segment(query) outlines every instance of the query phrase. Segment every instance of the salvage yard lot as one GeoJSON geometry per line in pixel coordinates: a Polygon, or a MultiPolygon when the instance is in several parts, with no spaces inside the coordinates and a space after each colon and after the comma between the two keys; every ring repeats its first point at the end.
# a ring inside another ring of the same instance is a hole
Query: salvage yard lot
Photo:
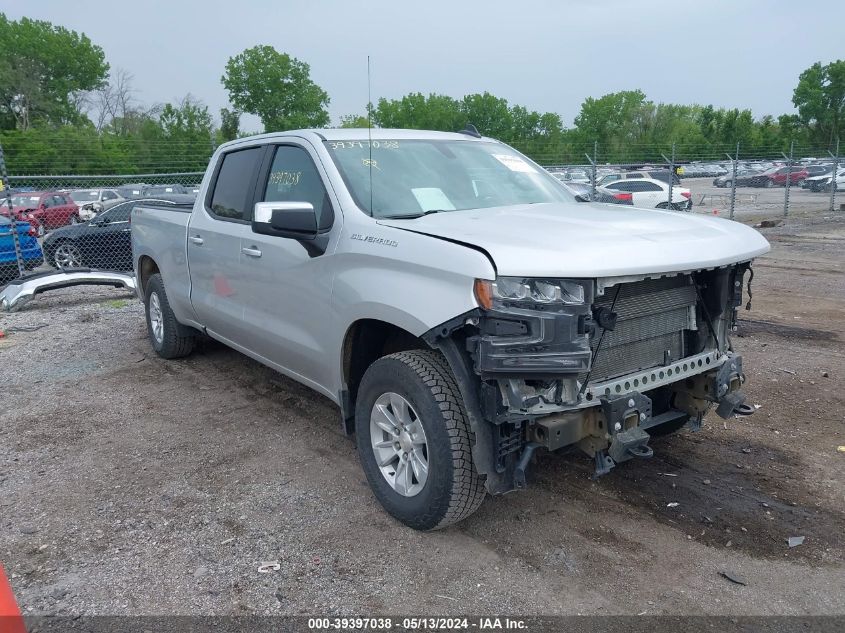
{"type": "Polygon", "coordinates": [[[147,343],[142,308],[134,298],[113,290],[76,288],[42,296],[17,313],[0,315],[0,354],[5,372],[0,415],[0,556],[25,613],[139,614],[460,613],[613,614],[845,614],[845,490],[845,406],[845,219],[815,216],[764,231],[774,250],[755,264],[753,311],[745,312],[733,344],[745,358],[750,403],[762,405],[753,417],[724,421],[711,414],[698,435],[687,431],[654,441],[655,458],[622,465],[597,482],[589,480],[593,464],[579,453],[542,454],[529,472],[529,490],[487,500],[478,513],[457,526],[436,533],[415,533],[387,516],[372,497],[350,439],[341,434],[338,410],[327,400],[239,354],[211,342],[185,361],[161,361],[147,343]],[[258,573],[260,564],[278,561],[279,571],[258,573]],[[803,545],[789,549],[787,537],[805,536],[803,545]],[[728,582],[720,572],[743,578],[747,586],[728,582]]]}

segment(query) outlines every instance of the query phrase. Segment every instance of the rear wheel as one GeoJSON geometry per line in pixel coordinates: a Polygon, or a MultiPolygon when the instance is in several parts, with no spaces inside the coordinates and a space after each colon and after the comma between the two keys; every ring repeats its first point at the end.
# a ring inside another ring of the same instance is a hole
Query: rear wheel
{"type": "Polygon", "coordinates": [[[163,358],[172,359],[187,356],[193,350],[196,340],[195,336],[186,336],[182,334],[183,328],[178,322],[169,304],[160,274],[154,274],[148,279],[145,294],[146,319],[150,341],[157,354],[163,358]]]}
{"type": "Polygon", "coordinates": [[[407,526],[420,530],[439,529],[462,520],[477,510],[485,496],[484,478],[476,472],[471,453],[471,434],[460,394],[451,371],[442,355],[428,349],[395,353],[377,360],[365,372],[358,393],[355,418],[357,447],[362,466],[375,496],[387,512],[407,526]]]}

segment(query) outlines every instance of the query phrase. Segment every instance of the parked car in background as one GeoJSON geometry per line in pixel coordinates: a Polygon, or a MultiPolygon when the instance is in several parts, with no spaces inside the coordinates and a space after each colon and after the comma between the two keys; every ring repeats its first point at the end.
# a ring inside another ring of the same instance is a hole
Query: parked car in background
{"type": "MultiPolygon", "coordinates": [[[[595,195],[594,202],[612,204],[633,205],[633,201],[631,197],[625,194],[612,191],[603,187],[597,186],[595,190],[595,195]]],[[[591,188],[589,184],[572,182],[565,182],[564,186],[575,198],[579,202],[590,202],[591,188]]]]}
{"type": "Polygon", "coordinates": [[[612,192],[631,196],[633,206],[643,208],[656,208],[682,210],[691,210],[692,206],[691,190],[677,186],[672,187],[672,200],[670,205],[669,198],[669,187],[667,183],[654,179],[627,179],[609,183],[605,187],[612,192]]]}
{"type": "Polygon", "coordinates": [[[819,192],[822,191],[829,192],[833,185],[837,191],[845,190],[845,168],[840,168],[837,173],[834,185],[831,173],[807,179],[803,182],[809,182],[811,183],[809,188],[813,191],[819,192]]]}
{"type": "Polygon", "coordinates": [[[127,183],[116,188],[117,193],[124,199],[130,199],[143,197],[145,195],[145,191],[150,185],[143,183],[127,183]]]}
{"type": "Polygon", "coordinates": [[[680,184],[680,179],[677,174],[673,174],[667,169],[663,170],[635,171],[621,172],[617,172],[606,174],[599,179],[597,184],[601,186],[605,186],[609,183],[620,180],[633,179],[653,179],[662,181],[666,183],[672,182],[677,185],[680,184]]]}
{"type": "Polygon", "coordinates": [[[149,185],[144,191],[144,196],[156,196],[180,194],[184,194],[188,193],[187,189],[182,185],[177,183],[172,184],[165,184],[149,185]]]}
{"type": "MultiPolygon", "coordinates": [[[[0,217],[0,283],[7,282],[18,277],[19,273],[12,229],[12,221],[7,217],[0,217]]],[[[15,221],[15,225],[18,235],[19,244],[24,265],[28,271],[42,264],[42,251],[39,245],[35,231],[28,221],[15,221]]]]}
{"type": "Polygon", "coordinates": [[[572,182],[577,183],[590,183],[590,175],[585,170],[579,169],[567,169],[569,170],[555,172],[553,175],[563,182],[568,183],[572,182]]]}
{"type": "MultiPolygon", "coordinates": [[[[823,180],[829,178],[833,169],[833,164],[819,164],[817,165],[807,165],[805,168],[808,174],[807,178],[801,181],[800,186],[803,189],[808,189],[813,190],[813,185],[817,183],[817,179],[821,179],[823,180]]],[[[814,189],[817,191],[821,189],[814,189]]]]}
{"type": "Polygon", "coordinates": [[[87,223],[57,229],[43,239],[43,250],[47,263],[58,269],[85,267],[122,271],[131,270],[132,264],[130,225],[131,212],[138,204],[149,204],[168,205],[180,203],[192,203],[196,197],[191,195],[172,195],[168,196],[155,196],[119,201],[87,223]]]}
{"type": "MultiPolygon", "coordinates": [[[[745,168],[738,168],[736,174],[736,185],[738,186],[748,184],[744,179],[760,175],[763,171],[745,168]]],[[[726,174],[716,177],[713,181],[713,185],[720,188],[731,187],[734,177],[734,173],[731,171],[726,174]]]]}
{"type": "Polygon", "coordinates": [[[791,185],[797,184],[809,176],[807,170],[798,166],[792,166],[791,171],[789,167],[780,167],[769,174],[769,180],[763,185],[768,187],[775,186],[785,186],[788,178],[791,185]]]}
{"type": "MultiPolygon", "coordinates": [[[[20,220],[28,221],[40,236],[51,230],[70,224],[76,224],[80,222],[79,208],[73,201],[68,194],[52,191],[46,192],[31,192],[12,196],[13,215],[20,220]]],[[[0,214],[9,217],[8,208],[4,205],[0,214]]]]}
{"type": "Polygon", "coordinates": [[[123,199],[115,189],[98,189],[83,189],[72,191],[69,194],[71,199],[76,203],[80,210],[79,215],[83,221],[87,221],[91,219],[104,208],[104,203],[114,200],[123,199]]]}

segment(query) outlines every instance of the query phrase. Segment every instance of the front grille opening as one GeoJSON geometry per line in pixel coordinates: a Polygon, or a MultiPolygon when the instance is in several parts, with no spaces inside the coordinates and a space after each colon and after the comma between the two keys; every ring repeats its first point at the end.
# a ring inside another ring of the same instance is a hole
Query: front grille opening
{"type": "MultiPolygon", "coordinates": [[[[663,368],[652,374],[652,380],[664,377],[663,370],[670,376],[674,366],[683,367],[682,359],[694,352],[690,343],[697,328],[696,310],[697,296],[691,275],[678,275],[657,279],[650,279],[621,285],[614,310],[618,315],[616,329],[605,333],[603,344],[592,370],[590,381],[597,382],[652,368],[663,368]]],[[[594,308],[605,306],[610,308],[617,288],[612,287],[594,302],[594,308]]],[[[631,384],[630,389],[648,389],[648,377],[635,385],[631,384]]],[[[594,353],[599,337],[595,335],[590,343],[594,353]]]]}

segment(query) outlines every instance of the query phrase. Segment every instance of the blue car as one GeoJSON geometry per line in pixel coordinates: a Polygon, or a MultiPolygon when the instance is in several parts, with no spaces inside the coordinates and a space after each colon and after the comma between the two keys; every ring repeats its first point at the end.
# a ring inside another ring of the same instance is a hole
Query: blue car
{"type": "MultiPolygon", "coordinates": [[[[19,275],[11,226],[11,222],[8,217],[0,216],[0,283],[4,283],[18,277],[19,275]]],[[[19,238],[21,252],[25,268],[30,271],[43,263],[43,255],[34,230],[29,222],[17,221],[15,223],[19,238]]]]}

